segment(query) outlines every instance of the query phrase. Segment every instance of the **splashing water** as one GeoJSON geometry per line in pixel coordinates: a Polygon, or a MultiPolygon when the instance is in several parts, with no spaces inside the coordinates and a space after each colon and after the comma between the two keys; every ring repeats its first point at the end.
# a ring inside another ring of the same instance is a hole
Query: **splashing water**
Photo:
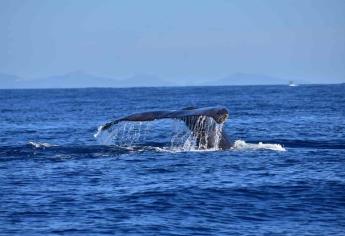
{"type": "MultiPolygon", "coordinates": [[[[195,122],[193,122],[189,132],[187,133],[187,137],[183,136],[182,139],[183,140],[182,150],[186,151],[201,150],[215,150],[213,151],[219,150],[219,144],[222,136],[223,124],[216,123],[214,119],[206,116],[199,116],[195,122]]],[[[189,121],[184,121],[188,124],[189,121]]]]}
{"type": "MultiPolygon", "coordinates": [[[[176,151],[210,150],[219,150],[219,144],[221,139],[223,124],[217,124],[212,118],[204,116],[200,116],[196,117],[187,117],[181,120],[174,120],[173,123],[174,128],[171,134],[170,143],[170,149],[176,151]],[[181,121],[189,125],[189,129],[184,125],[181,121]]],[[[157,125],[151,124],[154,122],[124,122],[114,126],[102,132],[102,126],[99,127],[97,132],[94,136],[98,141],[100,143],[104,145],[114,145],[127,147],[152,140],[155,141],[163,139],[157,132],[157,125]]],[[[166,137],[166,130],[171,130],[171,128],[165,128],[163,132],[166,137]]]]}
{"type": "Polygon", "coordinates": [[[260,142],[257,144],[246,143],[245,141],[241,140],[236,140],[233,145],[232,149],[237,150],[256,150],[263,149],[277,151],[286,151],[286,150],[282,145],[278,144],[274,144],[264,143],[260,142]]]}
{"type": "MultiPolygon", "coordinates": [[[[169,127],[160,127],[156,122],[125,122],[116,125],[104,131],[101,130],[102,126],[99,127],[97,132],[94,136],[101,145],[114,145],[124,147],[131,147],[145,143],[161,141],[166,137],[170,143],[169,147],[159,148],[160,150],[177,152],[192,151],[216,151],[220,150],[219,145],[222,137],[223,125],[225,124],[219,124],[212,118],[204,116],[194,117],[190,117],[180,120],[173,120],[173,128],[169,127]],[[170,137],[166,130],[172,130],[170,137]],[[181,121],[185,123],[184,125],[181,121]]],[[[242,140],[236,140],[231,150],[262,150],[285,151],[287,150],[280,144],[273,144],[260,142],[256,144],[246,142],[242,140]]]]}
{"type": "Polygon", "coordinates": [[[144,125],[143,122],[123,122],[123,124],[116,126],[114,126],[104,131],[102,131],[102,126],[99,127],[97,132],[94,136],[98,141],[100,144],[105,145],[129,146],[133,146],[132,145],[141,141],[142,137],[146,135],[149,129],[149,125],[146,121],[144,125]]]}

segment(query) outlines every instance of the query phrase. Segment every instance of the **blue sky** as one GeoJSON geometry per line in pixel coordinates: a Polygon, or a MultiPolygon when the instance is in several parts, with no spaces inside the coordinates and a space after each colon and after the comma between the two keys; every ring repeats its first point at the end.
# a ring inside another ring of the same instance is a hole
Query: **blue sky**
{"type": "Polygon", "coordinates": [[[150,0],[141,1],[127,0],[120,1],[112,0],[93,1],[79,0],[0,0],[0,72],[30,78],[61,74],[79,70],[98,75],[118,78],[139,74],[152,74],[163,78],[181,80],[207,80],[218,79],[237,72],[269,75],[288,79],[305,80],[316,83],[345,82],[345,1],[341,0],[279,0],[241,0],[237,1],[227,0],[174,0],[170,1],[150,0]]]}

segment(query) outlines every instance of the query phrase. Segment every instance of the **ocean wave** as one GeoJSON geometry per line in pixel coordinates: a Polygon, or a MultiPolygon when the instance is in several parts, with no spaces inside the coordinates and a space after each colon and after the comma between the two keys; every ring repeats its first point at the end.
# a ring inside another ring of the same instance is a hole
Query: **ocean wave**
{"type": "Polygon", "coordinates": [[[232,148],[234,150],[260,150],[264,149],[265,150],[282,151],[286,151],[286,150],[281,144],[277,144],[265,143],[260,142],[256,144],[250,143],[248,143],[242,140],[236,140],[232,148]]]}

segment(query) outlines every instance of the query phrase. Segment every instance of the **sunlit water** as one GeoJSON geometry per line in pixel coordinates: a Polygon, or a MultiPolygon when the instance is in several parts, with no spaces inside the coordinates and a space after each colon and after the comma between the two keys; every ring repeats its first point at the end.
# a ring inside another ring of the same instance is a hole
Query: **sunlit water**
{"type": "Polygon", "coordinates": [[[0,235],[14,234],[19,235],[100,235],[104,234],[185,235],[343,235],[345,224],[345,86],[337,85],[290,87],[284,86],[204,87],[176,88],[96,89],[40,90],[0,90],[0,235]],[[223,129],[231,138],[234,144],[230,150],[206,150],[197,146],[191,134],[181,121],[173,120],[121,124],[109,133],[94,137],[98,127],[108,121],[131,113],[152,110],[177,109],[191,106],[200,107],[222,105],[230,109],[230,116],[223,129]]]}

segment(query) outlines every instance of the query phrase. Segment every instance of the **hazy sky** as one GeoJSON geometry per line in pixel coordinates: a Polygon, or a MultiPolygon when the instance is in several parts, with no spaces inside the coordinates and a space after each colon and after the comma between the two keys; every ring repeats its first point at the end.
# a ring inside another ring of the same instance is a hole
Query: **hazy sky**
{"type": "Polygon", "coordinates": [[[19,75],[25,77],[41,77],[81,70],[101,76],[122,77],[138,74],[152,74],[171,79],[217,79],[237,72],[262,74],[286,78],[308,80],[312,82],[345,82],[345,0],[285,0],[246,0],[174,0],[168,1],[152,0],[108,0],[94,1],[78,0],[0,0],[0,72],[19,75]]]}

